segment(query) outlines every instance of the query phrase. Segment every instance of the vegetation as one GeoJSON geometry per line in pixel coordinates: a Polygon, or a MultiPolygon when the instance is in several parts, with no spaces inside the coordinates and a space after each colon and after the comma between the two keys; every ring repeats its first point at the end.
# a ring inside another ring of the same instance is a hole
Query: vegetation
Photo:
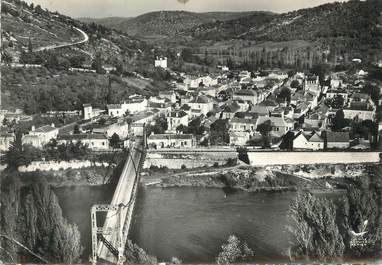
{"type": "MultiPolygon", "coordinates": [[[[6,235],[10,238],[15,239],[36,253],[53,263],[62,263],[71,264],[77,262],[82,252],[82,247],[80,243],[80,234],[76,225],[69,223],[63,216],[56,196],[44,179],[39,178],[39,180],[30,185],[22,187],[20,182],[13,176],[7,177],[3,175],[1,179],[1,189],[2,195],[0,198],[1,204],[0,215],[1,231],[0,233],[6,235]]],[[[17,254],[22,254],[27,257],[27,253],[23,254],[24,250],[9,240],[3,240],[0,242],[2,250],[0,253],[0,260],[5,261],[13,262],[21,259],[17,254]]]]}
{"type": "Polygon", "coordinates": [[[381,254],[381,236],[379,232],[381,212],[382,206],[380,201],[381,191],[380,192],[381,183],[379,179],[381,171],[379,167],[375,167],[369,170],[369,174],[355,180],[346,180],[345,185],[347,190],[346,194],[336,201],[332,199],[322,198],[308,193],[300,194],[290,207],[289,216],[291,223],[289,229],[292,241],[291,250],[291,255],[298,258],[304,257],[312,259],[327,260],[340,259],[345,256],[360,257],[373,257],[381,254]]]}
{"type": "Polygon", "coordinates": [[[218,119],[220,120],[216,120],[212,125],[211,123],[210,134],[210,144],[213,145],[225,145],[229,143],[229,135],[228,131],[229,127],[228,125],[228,121],[226,120],[218,119]]]}
{"type": "Polygon", "coordinates": [[[222,265],[227,265],[239,262],[245,261],[250,258],[254,256],[254,252],[248,247],[246,243],[242,243],[235,235],[230,235],[227,242],[221,246],[221,251],[216,259],[217,264],[222,265]]]}
{"type": "Polygon", "coordinates": [[[31,145],[21,145],[20,141],[15,141],[11,146],[5,153],[1,160],[2,163],[7,164],[8,168],[11,169],[17,170],[18,167],[22,166],[26,166],[30,164],[34,161],[41,161],[43,158],[48,161],[67,161],[75,159],[88,159],[93,158],[88,147],[80,142],[75,143],[62,144],[58,145],[56,140],[52,139],[42,150],[34,147],[31,145]]]}

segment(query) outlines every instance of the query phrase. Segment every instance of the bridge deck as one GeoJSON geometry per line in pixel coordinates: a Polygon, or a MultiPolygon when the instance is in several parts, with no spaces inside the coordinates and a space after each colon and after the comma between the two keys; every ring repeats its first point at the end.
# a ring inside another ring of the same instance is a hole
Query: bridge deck
{"type": "MultiPolygon", "coordinates": [[[[111,205],[118,205],[122,204],[125,206],[121,208],[121,214],[119,215],[114,212],[108,212],[103,229],[114,229],[118,226],[123,225],[122,235],[115,233],[104,235],[104,238],[114,246],[118,246],[118,248],[124,249],[130,227],[135,201],[136,194],[139,180],[139,172],[143,162],[145,154],[143,140],[142,138],[137,138],[134,144],[132,144],[129,151],[129,155],[122,172],[113,197],[112,200],[111,205]],[[120,235],[122,238],[122,242],[119,242],[120,235]]],[[[99,258],[109,262],[116,263],[118,259],[111,253],[104,243],[100,243],[98,250],[98,256],[99,258]]]]}

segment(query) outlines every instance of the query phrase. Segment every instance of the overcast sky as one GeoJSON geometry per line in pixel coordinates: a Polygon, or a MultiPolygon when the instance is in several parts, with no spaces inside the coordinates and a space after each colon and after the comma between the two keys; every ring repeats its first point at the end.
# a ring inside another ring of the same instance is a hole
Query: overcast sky
{"type": "Polygon", "coordinates": [[[185,4],[178,2],[188,0],[25,0],[29,3],[40,4],[43,8],[47,8],[51,11],[56,11],[72,17],[104,17],[117,16],[128,17],[135,16],[152,11],[167,10],[181,10],[198,12],[219,11],[250,11],[259,10],[279,12],[289,11],[303,8],[316,6],[328,2],[336,2],[333,0],[189,0],[185,4]]]}

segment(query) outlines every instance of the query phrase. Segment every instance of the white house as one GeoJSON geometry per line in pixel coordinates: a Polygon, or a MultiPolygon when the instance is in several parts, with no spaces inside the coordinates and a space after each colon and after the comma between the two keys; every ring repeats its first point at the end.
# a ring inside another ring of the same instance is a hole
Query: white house
{"type": "Polygon", "coordinates": [[[324,139],[314,131],[313,134],[306,134],[302,131],[301,131],[296,134],[294,139],[293,142],[293,147],[294,149],[298,149],[317,150],[324,149],[324,139]]]}
{"type": "Polygon", "coordinates": [[[48,143],[52,139],[56,139],[58,135],[59,130],[55,126],[54,124],[50,125],[46,125],[38,128],[36,130],[34,126],[33,125],[30,132],[22,137],[22,144],[29,144],[37,148],[41,148],[48,143]]]}
{"type": "Polygon", "coordinates": [[[125,101],[121,104],[109,104],[107,105],[108,115],[114,117],[121,117],[126,114],[132,114],[140,112],[146,110],[148,106],[148,102],[146,98],[139,96],[132,96],[126,101],[125,101]]]}
{"type": "Polygon", "coordinates": [[[154,64],[155,67],[166,68],[167,68],[167,57],[156,57],[154,64]]]}
{"type": "Polygon", "coordinates": [[[176,132],[177,127],[181,125],[186,126],[188,126],[189,120],[187,113],[183,111],[174,111],[170,113],[169,113],[167,117],[167,121],[168,127],[167,132],[176,132]]]}
{"type": "Polygon", "coordinates": [[[205,115],[210,111],[213,109],[213,102],[207,96],[203,95],[198,95],[198,96],[186,104],[190,106],[191,110],[196,110],[200,111],[201,114],[205,115]]]}
{"type": "Polygon", "coordinates": [[[15,137],[14,133],[0,132],[0,151],[3,152],[8,150],[12,143],[15,139],[15,137]]]}
{"type": "Polygon", "coordinates": [[[256,91],[247,89],[240,89],[242,90],[235,91],[233,95],[233,100],[238,100],[249,101],[254,105],[258,104],[259,103],[258,99],[258,95],[256,91]]]}
{"type": "Polygon", "coordinates": [[[240,146],[248,144],[247,143],[255,134],[257,126],[257,119],[253,119],[239,118],[235,117],[230,120],[230,127],[229,131],[230,139],[230,144],[232,145],[236,145],[240,146]]]}
{"type": "Polygon", "coordinates": [[[151,148],[158,149],[165,148],[192,148],[196,146],[196,141],[195,137],[191,134],[151,134],[147,139],[147,143],[150,149],[151,148]]]}
{"type": "Polygon", "coordinates": [[[96,151],[108,150],[109,148],[109,141],[107,137],[107,136],[100,134],[74,134],[72,135],[60,135],[57,141],[59,145],[60,144],[68,144],[71,142],[75,144],[78,142],[80,142],[85,145],[90,149],[96,151]]]}
{"type": "Polygon", "coordinates": [[[345,119],[353,119],[357,117],[358,119],[363,120],[374,120],[375,116],[375,108],[368,103],[366,102],[351,102],[349,107],[345,107],[343,110],[345,119]]]}

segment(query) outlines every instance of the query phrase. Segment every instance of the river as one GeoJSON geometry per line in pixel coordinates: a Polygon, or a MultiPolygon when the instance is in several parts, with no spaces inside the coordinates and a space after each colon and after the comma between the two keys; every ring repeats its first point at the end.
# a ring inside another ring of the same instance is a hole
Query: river
{"type": "MultiPolygon", "coordinates": [[[[140,187],[134,215],[134,219],[130,234],[130,238],[150,254],[157,257],[161,261],[168,261],[173,257],[177,257],[186,263],[199,262],[212,262],[218,254],[220,245],[227,240],[229,235],[234,234],[244,241],[254,250],[257,260],[273,260],[285,256],[285,251],[288,246],[288,236],[285,230],[286,222],[286,212],[291,201],[297,194],[293,192],[275,193],[260,192],[256,193],[249,193],[241,191],[225,194],[222,189],[206,188],[168,188],[140,187]]],[[[85,247],[84,254],[84,260],[89,256],[91,244],[90,235],[90,206],[96,203],[108,203],[111,199],[113,187],[107,186],[100,187],[83,187],[61,188],[56,189],[64,215],[69,221],[77,223],[82,236],[82,242],[85,247]]]]}

